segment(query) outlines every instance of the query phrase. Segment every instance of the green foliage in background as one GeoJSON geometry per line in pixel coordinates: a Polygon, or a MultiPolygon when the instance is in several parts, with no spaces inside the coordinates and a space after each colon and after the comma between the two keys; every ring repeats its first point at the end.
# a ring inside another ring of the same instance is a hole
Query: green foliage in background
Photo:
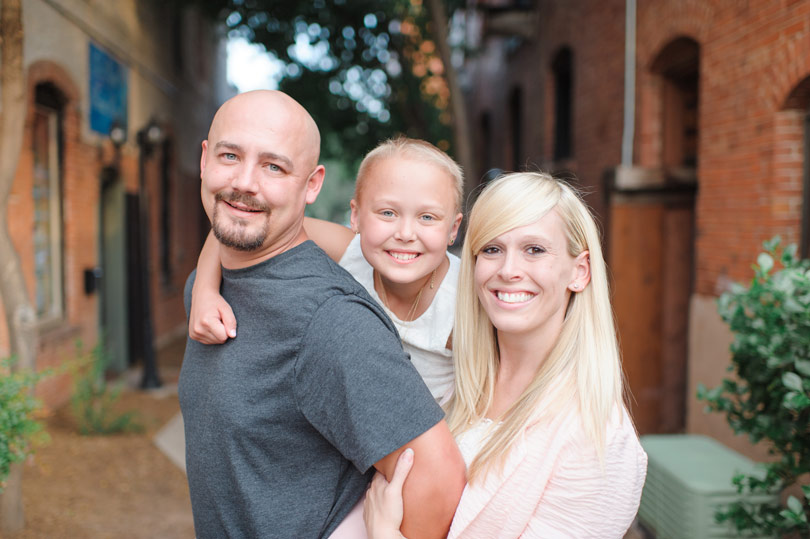
{"type": "Polygon", "coordinates": [[[0,359],[0,492],[9,473],[11,464],[22,461],[31,454],[37,445],[48,439],[42,425],[37,419],[37,414],[41,407],[41,403],[33,397],[32,391],[36,383],[50,372],[36,373],[26,370],[11,371],[12,359],[0,359]]]}
{"type": "Polygon", "coordinates": [[[724,379],[719,387],[710,390],[700,385],[697,398],[707,401],[709,410],[724,413],[735,434],[747,434],[752,443],[764,442],[775,461],[764,465],[764,474],[757,476],[736,476],[733,481],[740,493],[777,493],[788,487],[798,495],[787,497],[786,504],[756,504],[744,500],[733,504],[717,513],[718,522],[729,521],[738,531],[776,536],[810,537],[810,486],[797,486],[808,481],[810,470],[810,261],[797,258],[795,244],[781,250],[777,236],[764,244],[765,252],[760,254],[754,267],[755,276],[748,288],[736,284],[718,299],[718,311],[735,336],[731,348],[733,377],[724,379]],[[774,270],[778,263],[783,268],[774,270]]]}
{"type": "Polygon", "coordinates": [[[72,411],[78,425],[79,432],[83,435],[106,435],[127,432],[138,432],[143,429],[135,411],[117,412],[116,405],[122,388],[122,384],[110,385],[107,381],[105,375],[108,363],[101,341],[90,353],[84,353],[81,344],[77,344],[77,358],[74,373],[74,389],[71,398],[72,411]]]}
{"type": "MultiPolygon", "coordinates": [[[[308,110],[322,131],[324,159],[343,159],[348,163],[355,162],[380,141],[400,133],[427,140],[447,150],[451,141],[450,117],[447,111],[448,92],[442,78],[444,70],[432,39],[430,15],[423,2],[411,0],[304,0],[293,2],[279,2],[275,0],[173,0],[177,3],[195,5],[210,17],[223,23],[229,37],[241,37],[263,46],[286,65],[279,84],[279,89],[290,94],[308,110]]],[[[446,0],[444,4],[448,15],[465,5],[461,0],[446,0]]]]}

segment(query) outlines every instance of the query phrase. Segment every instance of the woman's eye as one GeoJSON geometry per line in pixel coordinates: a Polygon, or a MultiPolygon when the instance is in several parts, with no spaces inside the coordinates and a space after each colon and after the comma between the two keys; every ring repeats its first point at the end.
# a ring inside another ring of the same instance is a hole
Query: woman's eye
{"type": "Polygon", "coordinates": [[[484,248],[483,248],[481,252],[485,254],[496,254],[500,251],[498,247],[494,246],[488,246],[484,248]]]}
{"type": "Polygon", "coordinates": [[[532,246],[527,249],[527,250],[530,254],[535,255],[537,255],[545,253],[546,251],[545,249],[539,246],[532,246]]]}

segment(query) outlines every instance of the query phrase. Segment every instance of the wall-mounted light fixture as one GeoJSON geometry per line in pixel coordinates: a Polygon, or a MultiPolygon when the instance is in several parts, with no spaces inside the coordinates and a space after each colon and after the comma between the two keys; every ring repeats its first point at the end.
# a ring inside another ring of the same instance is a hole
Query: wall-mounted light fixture
{"type": "Polygon", "coordinates": [[[116,121],[112,123],[109,134],[109,137],[114,146],[117,148],[121,147],[127,140],[127,132],[126,128],[122,126],[116,121]]]}

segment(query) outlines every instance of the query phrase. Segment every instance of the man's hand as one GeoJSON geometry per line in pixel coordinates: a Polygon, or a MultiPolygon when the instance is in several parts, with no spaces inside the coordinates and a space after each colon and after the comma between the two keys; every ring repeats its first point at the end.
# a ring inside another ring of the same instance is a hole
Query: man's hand
{"type": "Polygon", "coordinates": [[[366,493],[364,507],[364,519],[369,539],[405,539],[400,532],[403,516],[403,500],[402,491],[404,483],[413,464],[414,458],[413,450],[409,448],[402,452],[398,460],[390,483],[386,480],[384,474],[376,473],[370,487],[366,493]]]}
{"type": "Polygon", "coordinates": [[[189,316],[189,336],[193,339],[207,345],[224,343],[227,339],[236,337],[236,319],[230,306],[219,293],[201,290],[197,290],[196,285],[192,292],[192,301],[189,316]]]}

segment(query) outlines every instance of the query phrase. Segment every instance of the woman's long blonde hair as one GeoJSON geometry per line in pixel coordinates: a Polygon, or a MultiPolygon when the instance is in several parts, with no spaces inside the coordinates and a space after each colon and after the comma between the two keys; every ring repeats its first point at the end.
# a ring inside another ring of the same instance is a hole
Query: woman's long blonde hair
{"type": "Polygon", "coordinates": [[[448,422],[454,435],[458,435],[483,418],[491,406],[499,362],[496,331],[478,300],[474,278],[475,258],[488,242],[512,229],[534,223],[551,211],[556,211],[564,223],[568,254],[575,257],[588,250],[590,259],[590,282],[582,291],[572,294],[558,340],[529,385],[509,410],[497,420],[501,420],[468,469],[468,480],[473,481],[492,466],[501,467],[513,442],[528,424],[578,406],[584,428],[601,458],[604,450],[606,425],[613,410],[623,400],[623,380],[605,267],[598,230],[591,214],[579,196],[570,186],[543,173],[511,173],[496,179],[483,190],[471,211],[462,253],[454,331],[455,392],[449,404],[448,422]]]}

